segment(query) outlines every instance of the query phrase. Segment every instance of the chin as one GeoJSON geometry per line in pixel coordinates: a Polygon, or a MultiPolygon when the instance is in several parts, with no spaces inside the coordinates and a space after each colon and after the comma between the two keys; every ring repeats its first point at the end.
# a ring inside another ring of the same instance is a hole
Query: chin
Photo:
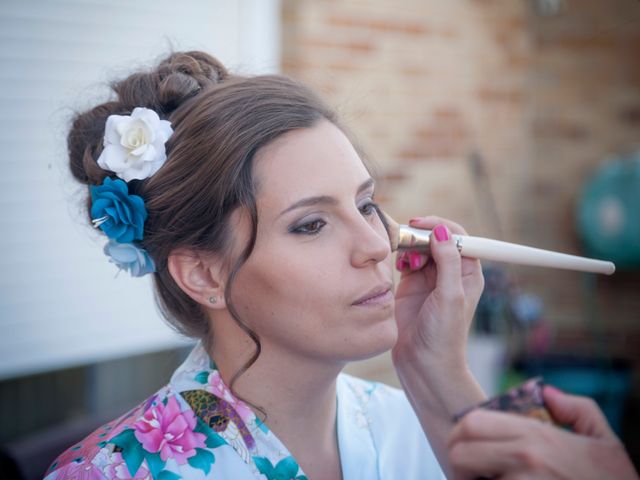
{"type": "Polygon", "coordinates": [[[352,347],[349,352],[346,352],[349,357],[349,361],[356,361],[365,360],[376,356],[391,350],[397,341],[398,335],[397,325],[393,316],[389,320],[370,327],[364,332],[360,332],[356,338],[352,341],[352,347]]]}

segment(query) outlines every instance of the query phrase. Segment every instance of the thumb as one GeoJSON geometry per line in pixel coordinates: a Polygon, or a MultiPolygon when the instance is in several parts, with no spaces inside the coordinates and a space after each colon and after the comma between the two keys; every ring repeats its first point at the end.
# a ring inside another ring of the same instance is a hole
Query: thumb
{"type": "Polygon", "coordinates": [[[544,401],[552,416],[558,422],[570,426],[576,433],[598,438],[607,437],[615,437],[604,415],[593,399],[586,397],[566,394],[562,392],[554,387],[548,385],[543,388],[544,401]]]}
{"type": "Polygon", "coordinates": [[[432,230],[430,245],[431,256],[435,262],[437,269],[437,273],[436,288],[442,293],[454,296],[463,296],[464,292],[462,283],[461,264],[461,256],[449,230],[444,224],[439,224],[432,230]]]}

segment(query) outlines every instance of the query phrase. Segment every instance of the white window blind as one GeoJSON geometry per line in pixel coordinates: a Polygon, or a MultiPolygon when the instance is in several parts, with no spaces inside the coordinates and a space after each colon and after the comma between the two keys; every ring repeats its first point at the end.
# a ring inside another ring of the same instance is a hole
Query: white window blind
{"type": "Polygon", "coordinates": [[[83,213],[86,190],[73,181],[67,167],[66,136],[70,118],[75,110],[84,110],[107,96],[106,83],[153,61],[170,50],[201,49],[210,52],[233,71],[244,73],[275,72],[279,67],[279,27],[280,7],[277,0],[185,0],[153,0],[133,2],[126,0],[3,0],[0,12],[0,308],[0,379],[174,346],[184,342],[165,325],[154,304],[150,278],[131,279],[124,271],[120,276],[101,251],[106,238],[91,229],[83,213]]]}

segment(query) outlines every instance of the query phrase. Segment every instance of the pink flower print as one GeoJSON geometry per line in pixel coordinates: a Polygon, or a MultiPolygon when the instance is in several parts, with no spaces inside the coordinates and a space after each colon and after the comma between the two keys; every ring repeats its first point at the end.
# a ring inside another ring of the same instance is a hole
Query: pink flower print
{"type": "Polygon", "coordinates": [[[47,477],[47,480],[104,480],[104,477],[101,471],[90,462],[72,462],[59,469],[54,471],[52,475],[47,477]]]}
{"type": "Polygon", "coordinates": [[[149,471],[146,467],[144,462],[142,463],[133,477],[130,475],[129,470],[124,460],[119,452],[114,452],[111,459],[113,463],[110,464],[106,467],[105,472],[107,478],[122,480],[146,480],[151,478],[149,471]]]}
{"type": "Polygon", "coordinates": [[[218,370],[215,370],[210,373],[205,390],[213,394],[229,403],[245,423],[248,423],[253,416],[253,411],[244,403],[234,397],[231,392],[222,379],[218,370]]]}
{"type": "Polygon", "coordinates": [[[169,457],[175,459],[178,464],[185,464],[189,458],[196,454],[195,448],[204,448],[206,435],[192,431],[196,424],[196,417],[192,411],[181,412],[178,402],[174,396],[169,396],[166,406],[161,402],[146,411],[143,417],[134,424],[135,434],[136,439],[141,442],[144,449],[152,453],[160,452],[161,459],[166,462],[169,457]]]}

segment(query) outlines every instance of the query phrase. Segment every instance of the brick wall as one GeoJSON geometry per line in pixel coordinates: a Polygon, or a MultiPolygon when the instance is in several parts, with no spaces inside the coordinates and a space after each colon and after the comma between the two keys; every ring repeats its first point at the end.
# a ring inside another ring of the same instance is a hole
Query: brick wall
{"type": "MultiPolygon", "coordinates": [[[[382,181],[379,198],[389,213],[400,221],[421,213],[435,213],[461,222],[470,233],[579,254],[580,246],[574,226],[574,210],[580,189],[590,174],[607,155],[640,144],[640,3],[636,0],[564,0],[557,14],[546,16],[537,12],[533,1],[491,0],[400,0],[393,2],[385,0],[284,0],[283,71],[300,78],[324,93],[379,167],[382,181]],[[487,174],[485,182],[473,176],[468,157],[471,151],[481,152],[487,174]],[[490,188],[497,212],[492,214],[490,188]]],[[[524,290],[539,294],[545,300],[547,316],[557,331],[557,348],[563,348],[571,338],[589,339],[595,304],[599,309],[600,332],[628,340],[610,344],[619,353],[635,356],[632,339],[639,339],[640,274],[626,273],[597,280],[595,303],[581,273],[511,266],[510,272],[524,290]]]]}
{"type": "MultiPolygon", "coordinates": [[[[532,0],[283,0],[283,69],[324,93],[380,168],[379,200],[390,214],[402,222],[416,214],[433,213],[456,220],[471,233],[580,255],[580,243],[574,226],[575,210],[581,187],[597,166],[609,155],[640,146],[640,0],[562,0],[556,14],[542,15],[532,0]],[[482,153],[486,177],[473,176],[468,157],[473,150],[482,153]]],[[[553,332],[553,350],[608,354],[632,360],[635,375],[622,438],[640,467],[640,350],[640,272],[618,272],[612,277],[590,278],[578,273],[527,267],[509,267],[509,273],[522,290],[541,295],[553,332]]],[[[350,372],[398,385],[388,354],[350,367],[350,372]]]]}
{"type": "MultiPolygon", "coordinates": [[[[391,214],[406,220],[410,215],[431,212],[458,219],[475,232],[490,233],[479,210],[474,207],[474,189],[465,156],[474,148],[485,152],[494,180],[508,179],[497,193],[501,204],[515,206],[508,200],[520,189],[530,165],[530,140],[524,127],[527,113],[525,84],[530,57],[530,36],[525,28],[526,14],[520,2],[492,2],[386,1],[292,1],[284,1],[284,70],[316,87],[330,99],[380,168],[382,180],[382,200],[391,214]]],[[[505,208],[507,217],[516,213],[505,208]]]]}

